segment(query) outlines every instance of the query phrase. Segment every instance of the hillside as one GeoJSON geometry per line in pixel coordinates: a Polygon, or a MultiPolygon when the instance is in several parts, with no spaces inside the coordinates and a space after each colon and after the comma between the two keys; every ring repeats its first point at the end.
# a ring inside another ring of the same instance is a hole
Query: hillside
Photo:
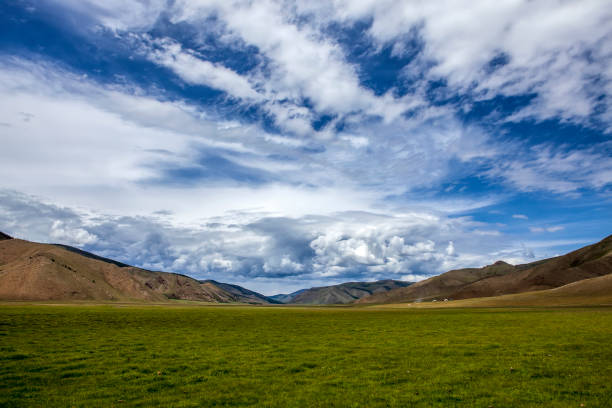
{"type": "Polygon", "coordinates": [[[223,284],[213,281],[199,281],[183,275],[171,273],[150,271],[130,266],[110,260],[70,247],[48,244],[40,244],[17,239],[5,239],[0,241],[0,300],[48,300],[139,301],[162,302],[174,299],[220,303],[277,303],[271,299],[259,294],[234,285],[223,284]]]}
{"type": "Polygon", "coordinates": [[[429,308],[452,307],[516,307],[545,306],[549,307],[566,306],[612,305],[612,274],[607,274],[599,277],[581,280],[557,288],[551,289],[488,297],[473,298],[444,302],[403,303],[395,304],[380,304],[372,307],[392,308],[421,307],[429,308]]]}
{"type": "Polygon", "coordinates": [[[291,303],[291,302],[296,296],[305,291],[309,289],[300,289],[300,290],[293,292],[289,294],[279,294],[271,296],[269,296],[270,298],[275,300],[281,303],[291,303]]]}
{"type": "Polygon", "coordinates": [[[497,263],[480,268],[468,268],[450,271],[440,275],[421,281],[415,283],[409,287],[401,288],[382,293],[377,294],[360,299],[357,303],[391,303],[429,300],[435,298],[446,298],[451,297],[459,290],[473,283],[490,277],[501,276],[514,272],[521,268],[527,266],[514,266],[499,260],[497,263]]]}
{"type": "Polygon", "coordinates": [[[304,290],[296,295],[287,303],[298,304],[345,304],[353,302],[365,296],[388,291],[393,289],[406,287],[412,283],[392,280],[382,280],[374,282],[349,282],[337,285],[322,287],[317,287],[304,290]]]}
{"type": "Polygon", "coordinates": [[[500,261],[482,268],[474,268],[451,271],[414,284],[410,287],[397,289],[384,293],[378,294],[360,299],[357,303],[396,303],[426,301],[436,299],[462,299],[497,296],[509,294],[545,290],[560,287],[574,282],[606,275],[612,273],[612,235],[597,243],[580,249],[565,255],[528,264],[514,266],[500,261]]]}

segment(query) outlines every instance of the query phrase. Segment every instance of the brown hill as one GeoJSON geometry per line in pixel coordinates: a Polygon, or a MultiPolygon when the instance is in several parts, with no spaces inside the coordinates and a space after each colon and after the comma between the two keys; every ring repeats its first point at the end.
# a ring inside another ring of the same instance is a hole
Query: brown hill
{"type": "Polygon", "coordinates": [[[483,279],[495,276],[501,276],[515,271],[517,267],[501,261],[499,261],[494,264],[486,266],[482,268],[468,268],[450,271],[446,273],[415,283],[408,287],[397,289],[360,299],[357,303],[394,303],[410,301],[419,301],[430,300],[436,298],[447,298],[463,287],[483,279]]]}
{"type": "Polygon", "coordinates": [[[12,239],[12,237],[8,235],[1,232],[0,233],[0,241],[3,240],[12,239]]]}
{"type": "Polygon", "coordinates": [[[187,276],[171,273],[150,271],[126,265],[75,249],[55,245],[35,243],[17,239],[0,240],[0,300],[82,300],[105,301],[113,300],[161,302],[176,299],[221,303],[277,303],[264,296],[237,286],[224,284],[212,281],[198,281],[187,276]],[[226,286],[232,286],[232,290],[228,290],[226,286]]]}
{"type": "Polygon", "coordinates": [[[381,304],[373,307],[390,307],[395,308],[418,307],[434,308],[445,307],[496,307],[561,306],[612,305],[612,274],[582,280],[552,289],[489,297],[474,298],[444,302],[403,303],[397,304],[381,304]]]}
{"type": "Polygon", "coordinates": [[[362,298],[357,303],[394,303],[449,299],[462,299],[497,296],[501,295],[543,290],[555,288],[571,283],[612,273],[612,235],[597,243],[580,249],[559,257],[544,260],[529,264],[514,266],[501,262],[478,269],[465,269],[453,271],[416,283],[406,288],[395,289],[388,292],[362,298]]]}
{"type": "Polygon", "coordinates": [[[392,280],[382,280],[374,282],[349,282],[337,285],[322,287],[316,287],[301,291],[286,303],[299,304],[344,304],[353,302],[365,296],[383,292],[398,288],[402,288],[412,283],[392,280]]]}

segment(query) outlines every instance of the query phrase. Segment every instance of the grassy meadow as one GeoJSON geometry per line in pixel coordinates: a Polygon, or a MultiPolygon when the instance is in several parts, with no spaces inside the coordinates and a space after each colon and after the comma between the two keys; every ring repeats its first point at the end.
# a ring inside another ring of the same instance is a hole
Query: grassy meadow
{"type": "Polygon", "coordinates": [[[612,407],[612,308],[518,309],[419,309],[397,310],[334,307],[326,308],[215,306],[172,306],[0,305],[0,407],[159,407],[251,406],[278,407],[612,407]]]}

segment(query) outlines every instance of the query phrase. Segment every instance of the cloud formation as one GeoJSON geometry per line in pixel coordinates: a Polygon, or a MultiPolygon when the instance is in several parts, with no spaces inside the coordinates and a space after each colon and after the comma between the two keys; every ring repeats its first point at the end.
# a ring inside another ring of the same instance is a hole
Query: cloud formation
{"type": "Polygon", "coordinates": [[[147,268],[162,269],[249,285],[271,291],[351,280],[424,277],[460,266],[479,266],[499,259],[523,263],[609,234],[612,182],[612,103],[612,12],[606,2],[526,1],[416,2],[384,1],[186,1],[144,0],[105,2],[58,0],[43,3],[26,0],[2,5],[3,41],[0,45],[0,173],[11,175],[0,182],[0,230],[39,241],[61,241],[147,268]],[[555,240],[533,239],[554,235],[555,240]]]}
{"type": "Polygon", "coordinates": [[[338,213],[326,216],[277,217],[251,212],[236,212],[201,220],[198,225],[181,226],[171,222],[172,216],[165,213],[148,216],[126,216],[87,212],[42,202],[38,198],[3,189],[0,193],[0,225],[13,235],[34,241],[57,242],[77,246],[101,255],[146,268],[188,274],[200,279],[212,278],[236,283],[249,282],[251,286],[269,293],[282,288],[297,288],[314,284],[337,283],[349,280],[394,279],[424,278],[454,268],[489,262],[488,255],[482,249],[495,250],[496,256],[513,262],[530,260],[533,256],[526,253],[523,247],[514,243],[500,251],[504,241],[480,234],[481,223],[469,218],[455,218],[423,212],[413,212],[395,216],[358,211],[338,213]]]}

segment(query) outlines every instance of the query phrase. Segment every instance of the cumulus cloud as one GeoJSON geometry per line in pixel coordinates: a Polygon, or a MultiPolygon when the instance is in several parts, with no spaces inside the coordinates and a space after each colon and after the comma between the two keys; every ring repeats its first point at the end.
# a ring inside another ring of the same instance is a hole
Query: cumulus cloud
{"type": "MultiPolygon", "coordinates": [[[[541,255],[542,241],[510,240],[503,224],[476,221],[476,211],[524,192],[545,192],[564,200],[584,194],[606,195],[612,182],[612,147],[605,132],[612,126],[611,11],[605,2],[525,1],[428,2],[366,1],[303,2],[299,1],[112,1],[100,4],[91,1],[55,0],[34,5],[46,10],[66,35],[93,46],[70,58],[20,44],[2,51],[0,82],[1,173],[12,175],[1,180],[0,227],[27,239],[61,241],[142,266],[270,288],[281,278],[288,289],[347,280],[426,277],[459,266],[481,266],[496,257],[518,263],[541,255]],[[534,125],[534,120],[553,123],[545,129],[553,134],[570,121],[585,133],[559,143],[560,136],[524,134],[512,126],[534,125]],[[479,113],[477,105],[494,100],[494,113],[479,113]],[[519,97],[519,105],[504,106],[507,97],[519,97]],[[214,95],[214,104],[200,97],[214,95]]],[[[529,221],[533,233],[558,232],[562,228],[539,220],[509,209],[514,219],[529,221]]]]}
{"type": "MultiPolygon", "coordinates": [[[[503,240],[480,236],[476,230],[482,224],[467,218],[455,218],[429,213],[417,212],[400,215],[387,215],[368,212],[343,212],[328,216],[274,217],[261,213],[237,212],[204,219],[198,224],[183,225],[172,221],[168,214],[145,216],[122,216],[55,206],[38,198],[3,189],[0,193],[0,230],[25,239],[74,245],[101,255],[146,268],[184,273],[199,278],[211,278],[240,284],[270,293],[271,288],[288,289],[335,283],[348,280],[401,279],[412,276],[425,277],[458,267],[480,266],[490,262],[490,254],[504,246],[503,240]]],[[[521,249],[508,247],[506,253],[515,253],[521,249]]]]}
{"type": "Polygon", "coordinates": [[[71,245],[82,246],[93,243],[98,239],[95,235],[88,232],[82,228],[71,228],[65,224],[62,220],[57,220],[52,223],[49,236],[53,239],[60,243],[71,245]]]}

